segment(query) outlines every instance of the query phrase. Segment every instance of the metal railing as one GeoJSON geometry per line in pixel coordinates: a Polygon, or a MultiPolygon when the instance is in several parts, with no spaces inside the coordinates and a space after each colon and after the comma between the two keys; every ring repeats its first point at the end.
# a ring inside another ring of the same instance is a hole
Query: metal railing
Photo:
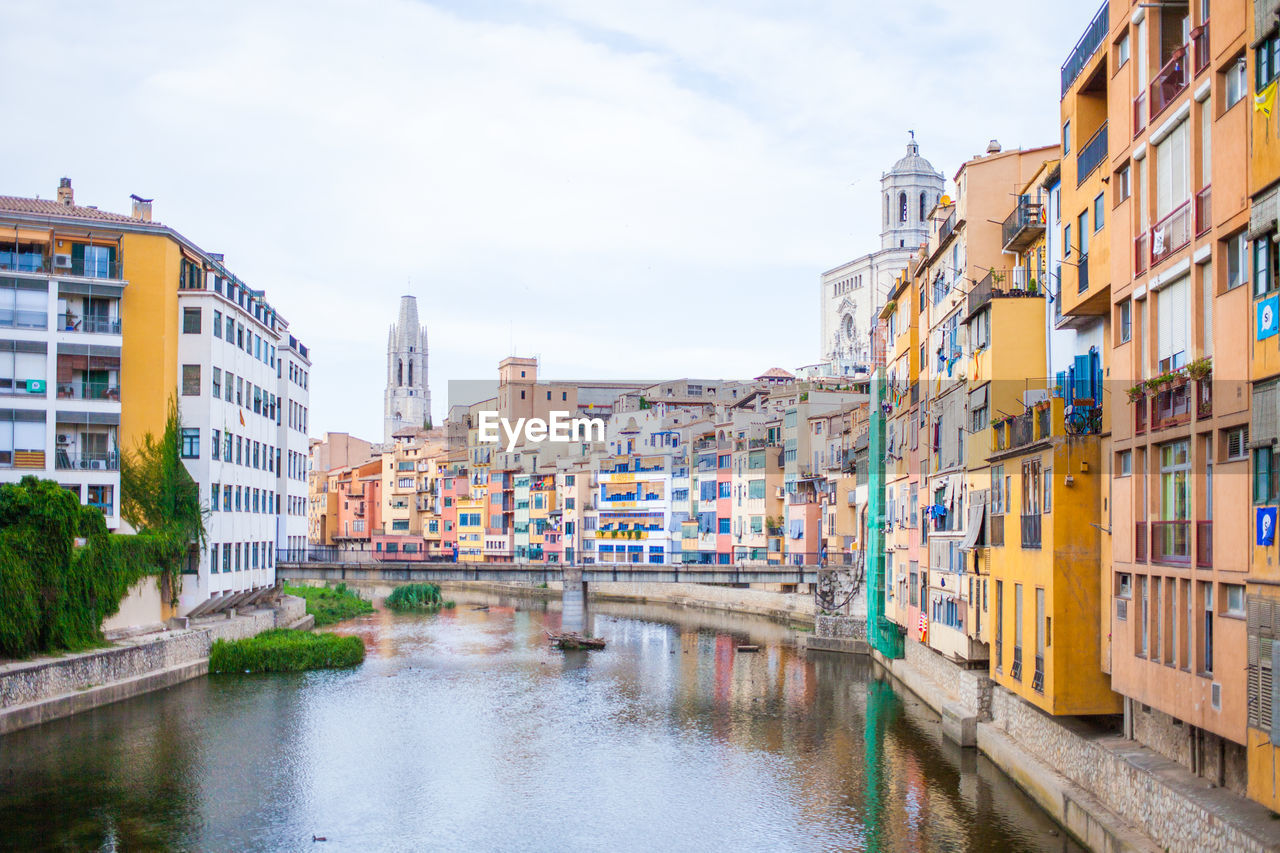
{"type": "Polygon", "coordinates": [[[1196,521],[1196,567],[1209,568],[1213,566],[1213,521],[1196,521]]]}
{"type": "Polygon", "coordinates": [[[86,452],[76,453],[58,449],[55,453],[55,468],[59,470],[91,470],[114,471],[119,470],[119,455],[115,452],[86,452]]]}
{"type": "Polygon", "coordinates": [[[991,269],[970,291],[967,297],[968,314],[971,315],[983,307],[993,298],[1001,298],[1039,296],[1039,283],[1032,275],[1032,270],[1028,267],[1023,266],[1002,270],[991,269]]]}
{"type": "Polygon", "coordinates": [[[1038,512],[1033,514],[1025,514],[1021,516],[1021,539],[1023,548],[1033,548],[1037,549],[1041,547],[1042,517],[1038,512]]]}
{"type": "Polygon", "coordinates": [[[55,260],[43,255],[17,254],[10,252],[0,252],[0,271],[7,271],[117,280],[122,278],[122,264],[118,261],[110,261],[97,258],[73,258],[67,255],[58,255],[55,260]]]}
{"type": "Polygon", "coordinates": [[[1042,203],[1033,200],[1027,195],[1019,195],[1014,209],[1002,224],[1002,243],[1005,252],[1019,252],[1044,232],[1046,223],[1044,207],[1042,203]]]}
{"type": "Polygon", "coordinates": [[[1189,243],[1191,238],[1191,200],[1188,199],[1156,223],[1151,230],[1151,242],[1150,261],[1152,268],[1189,243]]]}
{"type": "Polygon", "coordinates": [[[58,383],[56,396],[60,399],[78,399],[118,401],[120,397],[119,387],[109,382],[74,381],[70,382],[58,383]]]}
{"type": "Polygon", "coordinates": [[[1085,144],[1078,149],[1077,156],[1077,186],[1081,185],[1089,175],[1101,165],[1106,158],[1108,147],[1108,125],[1105,121],[1085,144]]]}
{"type": "Polygon", "coordinates": [[[1140,563],[1146,563],[1148,560],[1148,523],[1144,521],[1135,522],[1134,549],[1134,561],[1140,563]]]}
{"type": "Polygon", "coordinates": [[[1147,428],[1147,417],[1148,397],[1144,394],[1133,402],[1134,408],[1134,431],[1137,436],[1145,433],[1147,428]]]}
{"type": "Polygon", "coordinates": [[[61,331],[78,332],[94,334],[121,334],[121,321],[119,317],[109,317],[93,315],[81,315],[69,312],[56,315],[57,323],[57,329],[61,331]]]}
{"type": "Polygon", "coordinates": [[[1194,70],[1196,75],[1208,67],[1210,60],[1209,24],[1207,20],[1199,27],[1193,30],[1191,34],[1194,57],[1194,70]]]}
{"type": "Polygon", "coordinates": [[[1190,521],[1186,520],[1150,521],[1151,535],[1151,561],[1158,564],[1179,565],[1189,565],[1191,556],[1190,541],[1190,521]]]}
{"type": "Polygon", "coordinates": [[[1150,425],[1152,430],[1164,429],[1184,425],[1191,420],[1191,395],[1187,384],[1184,380],[1175,385],[1160,389],[1155,396],[1150,425]]]}
{"type": "Polygon", "coordinates": [[[1060,97],[1065,98],[1070,86],[1079,75],[1102,44],[1107,34],[1109,22],[1109,4],[1104,2],[1061,67],[1061,92],[1060,97]]]}
{"type": "Polygon", "coordinates": [[[956,212],[954,209],[940,228],[939,231],[938,241],[939,245],[945,242],[955,229],[956,225],[956,212]]]}
{"type": "Polygon", "coordinates": [[[1212,417],[1213,409],[1212,380],[1208,377],[1202,379],[1196,380],[1196,418],[1201,419],[1212,417]]]}
{"type": "Polygon", "coordinates": [[[1173,53],[1164,66],[1153,79],[1150,88],[1150,118],[1153,122],[1189,85],[1190,77],[1186,54],[1186,46],[1180,46],[1173,53]]]}
{"type": "Polygon", "coordinates": [[[1137,276],[1147,271],[1149,252],[1149,236],[1148,232],[1144,231],[1136,237],[1134,243],[1134,275],[1137,276]]]}
{"type": "Polygon", "coordinates": [[[1133,101],[1133,136],[1136,138],[1146,126],[1147,106],[1147,95],[1145,89],[1135,97],[1133,101]]]}
{"type": "Polygon", "coordinates": [[[1211,186],[1207,185],[1195,195],[1195,235],[1199,236],[1207,232],[1212,226],[1212,209],[1211,186]]]}

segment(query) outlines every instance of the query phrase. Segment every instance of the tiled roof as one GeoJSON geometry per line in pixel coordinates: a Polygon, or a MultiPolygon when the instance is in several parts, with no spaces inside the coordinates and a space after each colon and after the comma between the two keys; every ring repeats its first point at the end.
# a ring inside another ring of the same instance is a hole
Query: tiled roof
{"type": "Polygon", "coordinates": [[[160,225],[156,222],[144,223],[129,216],[105,211],[92,207],[73,205],[66,205],[51,199],[37,199],[7,196],[0,196],[0,213],[12,213],[72,219],[87,219],[108,222],[160,225]]]}
{"type": "Polygon", "coordinates": [[[792,379],[795,377],[792,374],[778,367],[774,367],[766,371],[756,378],[758,379],[769,378],[779,378],[792,379]]]}

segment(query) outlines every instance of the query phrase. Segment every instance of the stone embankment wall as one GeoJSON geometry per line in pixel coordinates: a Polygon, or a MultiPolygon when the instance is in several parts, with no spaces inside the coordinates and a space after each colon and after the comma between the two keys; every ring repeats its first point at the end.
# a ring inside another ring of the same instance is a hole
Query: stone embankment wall
{"type": "Polygon", "coordinates": [[[943,730],[954,740],[975,745],[1078,839],[1097,851],[1194,851],[1198,853],[1280,850],[1280,823],[1263,807],[1229,791],[1213,787],[1157,753],[1105,727],[1048,715],[991,681],[983,672],[966,670],[915,641],[907,641],[904,659],[891,661],[875,656],[895,677],[943,716],[943,730]]]}
{"type": "Polygon", "coordinates": [[[216,639],[233,640],[253,636],[271,628],[293,625],[305,615],[305,601],[294,596],[282,596],[276,609],[260,609],[202,620],[192,620],[186,628],[129,638],[107,648],[55,657],[45,657],[0,665],[0,734],[37,724],[185,681],[207,673],[209,650],[216,639]]]}
{"type": "Polygon", "coordinates": [[[785,593],[745,588],[682,583],[645,583],[593,582],[587,585],[590,598],[668,603],[674,605],[754,614],[807,625],[814,624],[815,614],[813,595],[805,593],[785,593]]]}

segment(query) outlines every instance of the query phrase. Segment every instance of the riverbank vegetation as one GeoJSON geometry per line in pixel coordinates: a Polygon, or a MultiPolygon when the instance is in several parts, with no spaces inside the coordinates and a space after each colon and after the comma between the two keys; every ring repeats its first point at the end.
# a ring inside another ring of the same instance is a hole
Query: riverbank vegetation
{"type": "Polygon", "coordinates": [[[400,611],[433,611],[441,609],[449,609],[455,607],[455,602],[444,600],[439,586],[432,583],[400,585],[386,598],[385,603],[388,608],[400,611]]]}
{"type": "Polygon", "coordinates": [[[348,589],[346,584],[340,584],[335,587],[286,586],[283,591],[287,594],[303,598],[306,603],[306,612],[314,617],[316,627],[321,627],[359,616],[373,611],[373,605],[348,589]]]}
{"type": "Polygon", "coordinates": [[[293,672],[354,666],[363,662],[365,655],[365,645],[359,637],[285,629],[272,629],[253,637],[234,641],[216,640],[211,648],[209,665],[210,673],[232,673],[293,672]]]}

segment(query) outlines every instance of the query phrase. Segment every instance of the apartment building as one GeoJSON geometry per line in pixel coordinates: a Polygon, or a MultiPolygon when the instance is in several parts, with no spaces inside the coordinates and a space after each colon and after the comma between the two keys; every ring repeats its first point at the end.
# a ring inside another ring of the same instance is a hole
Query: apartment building
{"type": "MultiPolygon", "coordinates": [[[[924,533],[921,523],[921,460],[926,458],[921,452],[919,424],[922,412],[919,372],[921,357],[919,342],[922,290],[916,286],[914,277],[908,268],[900,274],[892,287],[880,316],[886,330],[885,403],[887,407],[885,433],[885,616],[903,628],[907,636],[916,641],[923,640],[925,625],[921,620],[921,589],[927,589],[928,562],[921,562],[924,533]]],[[[866,497],[859,502],[856,489],[853,500],[855,510],[866,505],[866,497]]],[[[920,249],[911,266],[919,264],[925,256],[920,249]]],[[[858,485],[865,489],[865,483],[855,475],[858,485]]]]}
{"type": "Polygon", "coordinates": [[[1061,308],[1064,317],[1080,318],[1076,334],[1099,338],[1112,394],[1102,413],[1111,494],[1102,497],[1109,516],[1110,575],[1102,584],[1111,596],[1100,631],[1111,640],[1102,664],[1123,699],[1127,733],[1216,783],[1242,792],[1246,787],[1246,677],[1245,578],[1249,568],[1248,513],[1250,395],[1246,389],[1250,358],[1238,330],[1252,327],[1244,248],[1249,220],[1247,176],[1248,114],[1244,73],[1249,22],[1245,3],[1138,4],[1114,0],[1101,7],[1062,69],[1061,308]]]}

